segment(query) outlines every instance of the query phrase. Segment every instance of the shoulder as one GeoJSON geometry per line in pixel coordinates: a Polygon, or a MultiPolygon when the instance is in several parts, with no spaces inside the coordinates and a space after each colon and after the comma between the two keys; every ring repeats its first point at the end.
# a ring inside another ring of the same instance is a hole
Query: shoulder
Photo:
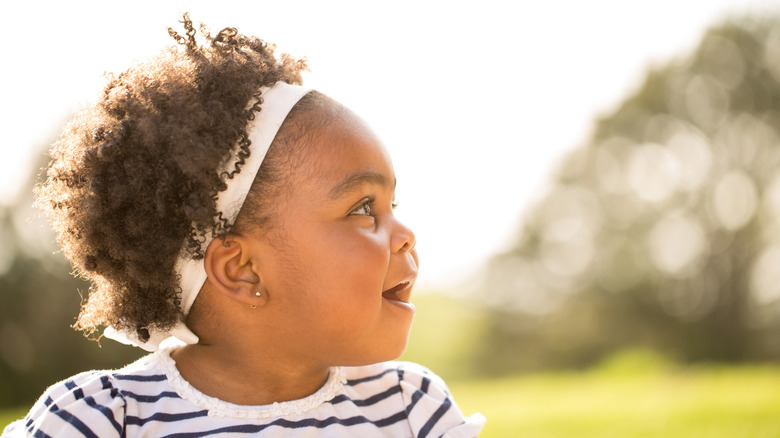
{"type": "Polygon", "coordinates": [[[476,414],[466,417],[458,406],[444,380],[432,371],[419,364],[407,362],[399,362],[398,367],[402,392],[406,403],[409,420],[415,436],[428,436],[452,438],[477,437],[484,426],[485,418],[480,414],[476,414]]]}
{"type": "Polygon", "coordinates": [[[146,359],[142,359],[120,370],[94,370],[81,373],[57,383],[48,388],[38,400],[24,419],[12,424],[4,432],[3,437],[30,436],[55,436],[60,437],[83,436],[109,437],[122,435],[125,428],[125,417],[127,405],[125,386],[137,380],[147,380],[146,359]]]}
{"type": "Polygon", "coordinates": [[[378,381],[387,384],[397,384],[400,382],[404,382],[421,385],[427,385],[433,382],[437,385],[447,387],[442,379],[432,371],[425,367],[416,363],[399,361],[391,361],[380,363],[355,367],[343,367],[346,377],[348,385],[373,381],[378,381]]]}
{"type": "Polygon", "coordinates": [[[373,387],[373,393],[385,387],[386,393],[392,392],[400,395],[407,420],[414,436],[420,436],[462,438],[478,436],[486,419],[479,413],[466,418],[457,405],[443,379],[427,368],[416,363],[395,361],[347,369],[347,386],[366,386],[373,387]]]}
{"type": "Polygon", "coordinates": [[[401,382],[411,385],[425,392],[431,387],[449,395],[449,390],[443,379],[426,367],[412,362],[395,362],[401,382]]]}
{"type": "Polygon", "coordinates": [[[48,388],[38,400],[24,419],[14,423],[6,429],[3,436],[55,436],[59,437],[82,436],[117,436],[121,434],[125,402],[119,390],[115,387],[108,371],[88,371],[57,383],[48,388]]]}

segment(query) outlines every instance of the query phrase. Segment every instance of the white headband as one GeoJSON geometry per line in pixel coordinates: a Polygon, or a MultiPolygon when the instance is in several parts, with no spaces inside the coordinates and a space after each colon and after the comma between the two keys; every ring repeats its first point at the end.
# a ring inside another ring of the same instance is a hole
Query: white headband
{"type": "MultiPolygon", "coordinates": [[[[261,108],[248,128],[250,144],[250,154],[240,172],[235,175],[233,179],[227,180],[227,189],[219,194],[216,206],[230,225],[234,222],[241,208],[269,148],[282,124],[290,111],[301,98],[311,90],[303,87],[280,82],[269,88],[265,87],[261,89],[262,103],[261,108]]],[[[135,332],[119,331],[111,327],[106,328],[103,336],[123,343],[140,347],[148,351],[155,351],[162,341],[172,336],[188,344],[198,343],[198,337],[180,320],[169,331],[150,331],[150,339],[146,342],[140,341],[135,332]]],[[[194,260],[182,254],[178,259],[176,265],[176,273],[180,275],[181,299],[182,314],[187,315],[207,277],[202,260],[194,260]]],[[[213,238],[210,232],[200,247],[205,250],[213,238]]],[[[228,163],[227,169],[233,169],[235,163],[228,163]]]]}

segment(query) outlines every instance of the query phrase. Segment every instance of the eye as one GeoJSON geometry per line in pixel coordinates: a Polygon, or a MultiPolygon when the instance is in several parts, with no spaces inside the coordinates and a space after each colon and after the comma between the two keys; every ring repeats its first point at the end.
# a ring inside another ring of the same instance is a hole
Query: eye
{"type": "Polygon", "coordinates": [[[363,202],[350,212],[350,215],[369,216],[373,216],[372,203],[373,205],[374,200],[370,198],[366,198],[363,202]]]}

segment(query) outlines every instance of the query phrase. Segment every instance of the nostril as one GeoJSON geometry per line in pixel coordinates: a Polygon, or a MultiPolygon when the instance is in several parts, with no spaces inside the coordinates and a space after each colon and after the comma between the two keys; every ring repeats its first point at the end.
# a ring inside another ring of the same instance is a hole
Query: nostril
{"type": "Polygon", "coordinates": [[[412,235],[399,235],[396,242],[393,246],[397,252],[411,252],[414,248],[416,242],[412,235]]]}

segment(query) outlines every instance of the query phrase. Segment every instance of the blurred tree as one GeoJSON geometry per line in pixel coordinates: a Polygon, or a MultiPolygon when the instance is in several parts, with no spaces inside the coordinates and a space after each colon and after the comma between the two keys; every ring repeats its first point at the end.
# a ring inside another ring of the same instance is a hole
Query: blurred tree
{"type": "Polygon", "coordinates": [[[489,265],[484,286],[494,309],[491,327],[478,357],[501,358],[482,365],[487,372],[498,373],[549,366],[579,366],[588,364],[617,349],[638,345],[657,349],[685,361],[713,360],[734,361],[780,357],[780,343],[774,340],[780,319],[780,94],[780,17],[755,19],[741,18],[709,30],[693,54],[649,72],[642,86],[611,115],[598,121],[588,144],[566,155],[548,191],[524,218],[519,239],[512,250],[493,258],[489,265]]]}
{"type": "Polygon", "coordinates": [[[90,285],[70,275],[70,269],[63,256],[55,251],[54,237],[41,217],[36,215],[32,207],[32,181],[29,181],[23,195],[12,205],[0,204],[0,294],[2,301],[0,308],[0,407],[29,405],[50,385],[75,373],[91,369],[119,367],[142,355],[142,351],[110,341],[98,343],[86,339],[69,326],[74,323],[80,306],[79,294],[86,294],[90,285]]]}

